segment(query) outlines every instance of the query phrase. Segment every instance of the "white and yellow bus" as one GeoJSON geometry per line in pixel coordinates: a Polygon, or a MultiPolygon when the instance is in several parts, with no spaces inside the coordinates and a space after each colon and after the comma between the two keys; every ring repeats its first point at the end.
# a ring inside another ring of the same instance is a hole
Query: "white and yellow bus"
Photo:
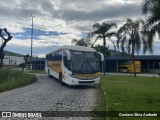
{"type": "Polygon", "coordinates": [[[72,85],[85,85],[98,84],[100,81],[100,70],[99,66],[100,60],[103,61],[104,61],[104,57],[102,53],[96,52],[96,50],[92,48],[80,46],[63,46],[51,52],[46,55],[45,66],[45,71],[49,74],[47,75],[52,76],[60,80],[62,84],[67,83],[65,84],[72,85]]]}

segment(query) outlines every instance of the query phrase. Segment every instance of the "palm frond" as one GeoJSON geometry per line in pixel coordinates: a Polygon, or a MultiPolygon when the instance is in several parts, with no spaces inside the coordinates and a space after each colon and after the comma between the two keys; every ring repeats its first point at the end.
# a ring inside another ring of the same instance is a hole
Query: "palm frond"
{"type": "Polygon", "coordinates": [[[99,28],[100,26],[100,24],[99,23],[95,23],[93,26],[93,28],[99,28]]]}
{"type": "MultiPolygon", "coordinates": [[[[115,33],[109,31],[113,28],[116,28],[118,26],[114,23],[107,23],[103,22],[102,24],[97,23],[93,25],[94,26],[92,27],[97,29],[93,32],[94,36],[95,34],[98,35],[98,38],[103,38],[103,44],[105,47],[106,43],[106,38],[109,38],[115,34],[115,33]]],[[[96,41],[98,40],[94,41],[94,44],[96,41]]]]}
{"type": "Polygon", "coordinates": [[[141,41],[140,36],[138,32],[139,31],[136,31],[134,36],[135,38],[134,37],[135,44],[135,48],[136,46],[135,51],[136,52],[139,54],[141,46],[141,41]]]}
{"type": "Polygon", "coordinates": [[[142,14],[148,14],[154,7],[155,6],[160,3],[160,1],[158,0],[144,0],[142,3],[142,14]]]}
{"type": "Polygon", "coordinates": [[[118,31],[118,34],[117,39],[118,37],[117,44],[118,48],[120,43],[121,47],[122,52],[123,51],[126,49],[124,48],[125,46],[129,49],[133,51],[130,51],[134,54],[136,51],[139,55],[140,51],[140,50],[143,44],[143,52],[145,53],[147,50],[152,51],[152,41],[154,40],[152,40],[156,30],[157,31],[158,31],[157,27],[154,26],[150,31],[150,35],[149,32],[149,28],[147,24],[145,24],[145,22],[141,19],[137,20],[127,19],[125,24],[121,27],[120,27],[118,31]],[[142,26],[143,30],[141,31],[140,32],[142,26]],[[129,48],[132,47],[132,49],[129,48]],[[142,36],[142,40],[141,38],[142,36]]]}
{"type": "Polygon", "coordinates": [[[93,47],[96,41],[100,38],[101,38],[101,36],[97,36],[95,40],[92,44],[92,48],[93,47]]]}
{"type": "Polygon", "coordinates": [[[125,45],[126,39],[122,39],[121,42],[121,48],[122,52],[125,52],[125,45]]]}
{"type": "Polygon", "coordinates": [[[119,45],[121,37],[118,32],[117,35],[117,40],[116,45],[119,50],[119,45]]]}
{"type": "Polygon", "coordinates": [[[154,13],[150,16],[149,16],[147,20],[148,24],[152,25],[158,22],[159,20],[160,22],[160,16],[159,11],[160,13],[160,7],[158,11],[157,9],[157,12],[154,13]]]}
{"type": "Polygon", "coordinates": [[[75,39],[72,39],[71,43],[73,44],[77,42],[78,40],[74,38],[75,39]]]}
{"type": "Polygon", "coordinates": [[[116,46],[114,42],[110,37],[109,39],[112,43],[114,47],[114,48],[116,52],[116,46]]]}

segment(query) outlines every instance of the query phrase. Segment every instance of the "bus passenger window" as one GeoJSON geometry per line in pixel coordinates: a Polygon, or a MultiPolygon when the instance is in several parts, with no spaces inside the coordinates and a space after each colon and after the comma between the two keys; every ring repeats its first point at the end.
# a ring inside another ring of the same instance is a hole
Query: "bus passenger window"
{"type": "Polygon", "coordinates": [[[59,60],[62,60],[62,50],[60,50],[59,53],[59,60]]]}
{"type": "Polygon", "coordinates": [[[66,55],[65,51],[63,51],[63,58],[64,64],[66,67],[67,68],[70,70],[70,61],[68,61],[67,57],[67,53],[66,55]]]}

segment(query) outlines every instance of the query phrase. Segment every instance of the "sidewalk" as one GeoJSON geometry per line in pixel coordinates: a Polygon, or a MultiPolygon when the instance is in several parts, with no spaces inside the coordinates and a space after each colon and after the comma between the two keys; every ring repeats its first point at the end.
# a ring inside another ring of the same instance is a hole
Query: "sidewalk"
{"type": "MultiPolygon", "coordinates": [[[[135,74],[138,76],[151,77],[158,77],[160,76],[156,73],[154,74],[152,73],[139,73],[135,74]]],[[[105,74],[108,75],[106,74],[110,75],[123,75],[130,76],[130,73],[114,73],[108,72],[108,73],[105,74]]],[[[131,74],[132,76],[134,75],[132,74],[131,74]]]]}

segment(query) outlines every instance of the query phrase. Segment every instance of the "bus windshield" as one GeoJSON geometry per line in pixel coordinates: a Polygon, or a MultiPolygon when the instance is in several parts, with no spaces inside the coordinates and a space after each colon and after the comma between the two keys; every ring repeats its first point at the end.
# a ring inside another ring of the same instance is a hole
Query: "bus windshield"
{"type": "Polygon", "coordinates": [[[99,59],[97,54],[95,53],[97,52],[91,52],[75,51],[70,51],[71,55],[71,62],[70,67],[72,72],[75,73],[81,73],[86,74],[98,72],[100,70],[99,65],[99,59]]]}

